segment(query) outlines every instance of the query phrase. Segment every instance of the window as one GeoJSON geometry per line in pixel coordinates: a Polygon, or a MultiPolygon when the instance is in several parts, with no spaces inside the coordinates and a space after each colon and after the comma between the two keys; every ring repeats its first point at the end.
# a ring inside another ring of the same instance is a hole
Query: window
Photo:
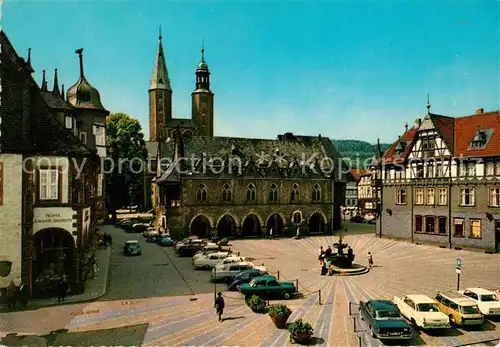
{"type": "Polygon", "coordinates": [[[426,178],[430,178],[434,177],[434,168],[432,163],[428,163],[427,165],[426,163],[426,178]]]}
{"type": "Polygon", "coordinates": [[[102,196],[103,194],[103,176],[102,174],[98,174],[97,179],[97,196],[102,196]]]}
{"type": "Polygon", "coordinates": [[[197,190],[196,197],[196,201],[199,203],[203,203],[207,201],[207,194],[206,187],[204,184],[200,184],[197,190]]]}
{"type": "Polygon", "coordinates": [[[424,232],[423,231],[423,218],[424,217],[416,215],[418,216],[415,216],[415,232],[420,233],[424,232]]]}
{"type": "Polygon", "coordinates": [[[435,233],[435,217],[433,216],[426,216],[425,219],[426,224],[425,229],[426,227],[425,232],[428,233],[435,233]]]}
{"type": "Polygon", "coordinates": [[[426,199],[426,204],[429,205],[434,205],[435,203],[435,189],[433,188],[428,188],[426,191],[427,194],[426,199]]]}
{"type": "Polygon", "coordinates": [[[417,164],[417,173],[416,178],[424,178],[424,169],[422,164],[417,164]]]}
{"type": "Polygon", "coordinates": [[[464,237],[464,219],[462,218],[455,218],[454,221],[454,236],[457,237],[464,237]]]}
{"type": "Polygon", "coordinates": [[[424,204],[424,189],[422,188],[419,188],[415,189],[415,203],[416,205],[420,205],[424,204]]]}
{"type": "Polygon", "coordinates": [[[277,188],[276,184],[271,184],[270,188],[269,189],[269,194],[268,199],[269,203],[275,203],[278,201],[278,197],[277,188]]]}
{"type": "Polygon", "coordinates": [[[470,237],[473,238],[481,238],[481,220],[479,219],[471,219],[470,222],[470,237]]]}
{"type": "Polygon", "coordinates": [[[292,186],[291,195],[291,202],[299,202],[300,198],[300,193],[298,184],[294,183],[292,186]]]}
{"type": "Polygon", "coordinates": [[[68,129],[72,129],[73,127],[73,118],[70,116],[66,116],[65,119],[65,127],[68,129]]]}
{"type": "Polygon", "coordinates": [[[475,163],[468,163],[467,166],[467,175],[468,177],[472,177],[476,176],[476,167],[475,163]]]}
{"type": "Polygon", "coordinates": [[[93,127],[93,131],[95,136],[96,142],[96,146],[104,146],[106,145],[105,138],[105,127],[101,126],[94,125],[93,127]]]}
{"type": "Polygon", "coordinates": [[[435,140],[433,139],[428,139],[428,138],[422,140],[422,151],[423,157],[431,157],[435,156],[435,140]]]}
{"type": "Polygon", "coordinates": [[[299,212],[295,212],[293,216],[293,222],[296,224],[300,224],[301,222],[301,213],[299,212]]]}
{"type": "Polygon", "coordinates": [[[52,168],[48,169],[39,169],[39,200],[59,200],[59,180],[60,176],[58,168],[52,168]]]}
{"type": "Polygon", "coordinates": [[[496,207],[500,207],[500,188],[490,188],[490,199],[489,206],[496,207]]]}
{"type": "MultiPolygon", "coordinates": [[[[315,202],[320,202],[321,200],[321,189],[319,185],[320,184],[314,184],[312,195],[312,201],[315,202]]],[[[349,194],[352,195],[352,192],[349,194]]]]}
{"type": "Polygon", "coordinates": [[[397,195],[396,204],[403,205],[407,203],[407,190],[405,189],[398,189],[397,191],[397,195]]]}
{"type": "Polygon", "coordinates": [[[494,176],[495,172],[495,164],[493,162],[490,162],[486,163],[486,175],[489,176],[494,176]]]}
{"type": "Polygon", "coordinates": [[[500,162],[496,162],[495,165],[495,176],[500,176],[500,162]]]}
{"type": "Polygon", "coordinates": [[[473,206],[475,202],[474,195],[474,188],[464,188],[460,189],[460,205],[463,206],[473,206]]]}
{"type": "Polygon", "coordinates": [[[439,217],[438,218],[438,233],[441,234],[445,234],[447,233],[447,229],[446,225],[447,219],[446,217],[441,216],[439,217]]]}
{"type": "Polygon", "coordinates": [[[436,172],[435,177],[440,178],[444,176],[444,174],[443,165],[441,163],[437,163],[439,164],[436,164],[436,172]]]}
{"type": "Polygon", "coordinates": [[[232,200],[232,192],[229,184],[225,183],[223,186],[222,193],[222,201],[225,202],[231,202],[232,200]]]}
{"type": "Polygon", "coordinates": [[[256,198],[256,189],[255,185],[251,183],[247,186],[246,197],[247,202],[255,202],[256,198]]]}
{"type": "Polygon", "coordinates": [[[447,205],[447,188],[439,188],[438,191],[438,205],[444,206],[447,205]]]}
{"type": "Polygon", "coordinates": [[[80,141],[84,143],[85,144],[87,144],[87,133],[85,132],[80,132],[80,141]]]}

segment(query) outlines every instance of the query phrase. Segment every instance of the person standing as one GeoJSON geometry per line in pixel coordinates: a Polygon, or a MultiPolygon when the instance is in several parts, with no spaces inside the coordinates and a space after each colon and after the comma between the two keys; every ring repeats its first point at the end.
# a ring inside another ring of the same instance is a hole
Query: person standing
{"type": "Polygon", "coordinates": [[[223,321],[222,316],[225,305],[225,303],[221,292],[218,292],[215,300],[214,307],[215,307],[219,322],[221,322],[223,321]]]}
{"type": "Polygon", "coordinates": [[[67,276],[65,275],[64,274],[58,286],[58,303],[64,302],[65,297],[67,293],[69,290],[69,284],[67,280],[67,276]]]}
{"type": "Polygon", "coordinates": [[[296,239],[300,239],[300,229],[298,226],[296,233],[296,239]]]}
{"type": "Polygon", "coordinates": [[[23,308],[27,307],[27,303],[29,295],[29,289],[27,285],[23,282],[21,282],[21,284],[19,288],[19,300],[23,308]]]}
{"type": "Polygon", "coordinates": [[[321,266],[324,262],[325,251],[324,250],[322,245],[320,248],[320,249],[318,257],[319,262],[320,260],[320,264],[321,266]]]}
{"type": "Polygon", "coordinates": [[[272,240],[273,238],[273,229],[271,228],[269,232],[269,239],[272,240]]]}
{"type": "Polygon", "coordinates": [[[367,256],[369,267],[370,268],[372,268],[374,263],[373,260],[373,258],[371,252],[368,252],[368,256],[367,256]]]}

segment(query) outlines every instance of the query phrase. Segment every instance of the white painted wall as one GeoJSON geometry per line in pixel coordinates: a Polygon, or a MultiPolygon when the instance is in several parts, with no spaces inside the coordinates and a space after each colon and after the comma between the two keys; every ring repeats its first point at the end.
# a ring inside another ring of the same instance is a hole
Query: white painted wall
{"type": "Polygon", "coordinates": [[[15,282],[20,281],[21,275],[22,245],[21,239],[22,235],[21,227],[22,209],[22,168],[23,162],[22,155],[10,154],[0,154],[0,160],[3,164],[3,180],[0,184],[3,184],[3,205],[0,205],[0,261],[12,261],[12,267],[9,276],[5,277],[0,277],[0,288],[7,287],[13,279],[15,282]]]}

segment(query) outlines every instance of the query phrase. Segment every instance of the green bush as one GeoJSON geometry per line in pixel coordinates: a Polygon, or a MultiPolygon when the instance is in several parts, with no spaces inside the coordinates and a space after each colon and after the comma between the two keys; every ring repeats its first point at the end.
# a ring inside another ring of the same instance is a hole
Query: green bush
{"type": "Polygon", "coordinates": [[[286,317],[290,316],[292,312],[286,305],[280,304],[274,304],[276,305],[272,305],[269,307],[268,314],[271,316],[281,316],[286,317]]]}
{"type": "Polygon", "coordinates": [[[250,298],[246,300],[247,304],[252,310],[254,312],[261,313],[265,311],[267,305],[265,300],[264,300],[260,297],[256,295],[252,295],[251,298],[250,298]]]}
{"type": "Polygon", "coordinates": [[[311,334],[313,333],[313,329],[311,325],[307,322],[303,322],[301,318],[300,318],[295,321],[289,325],[288,329],[291,335],[296,337],[302,334],[311,334]]]}

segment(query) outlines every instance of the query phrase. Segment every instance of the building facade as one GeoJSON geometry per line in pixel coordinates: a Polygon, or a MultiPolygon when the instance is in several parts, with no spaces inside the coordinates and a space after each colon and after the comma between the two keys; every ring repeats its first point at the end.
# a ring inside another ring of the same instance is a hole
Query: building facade
{"type": "Polygon", "coordinates": [[[48,91],[44,72],[41,89],[32,77],[33,70],[29,53],[26,61],[18,55],[3,31],[0,31],[1,57],[0,81],[2,88],[0,154],[0,281],[0,290],[4,290],[12,282],[18,286],[22,282],[29,285],[31,295],[45,295],[52,294],[61,276],[67,275],[76,293],[84,290],[84,274],[87,261],[91,256],[89,245],[98,219],[102,218],[104,189],[99,155],[105,155],[105,151],[97,149],[99,130],[92,135],[91,126],[86,142],[81,142],[82,137],[76,135],[88,131],[86,123],[104,127],[107,110],[94,108],[94,102],[100,101],[98,92],[86,82],[83,72],[83,62],[80,54],[81,79],[67,92],[71,96],[66,99],[58,84],[56,71],[53,91],[48,91]]]}
{"type": "Polygon", "coordinates": [[[265,235],[272,229],[274,235],[296,234],[297,228],[304,233],[322,233],[340,229],[340,207],[344,201],[345,176],[340,169],[341,158],[330,139],[319,136],[300,136],[288,133],[271,140],[224,137],[214,136],[214,96],[210,87],[210,73],[202,48],[202,56],[195,73],[196,79],[195,89],[192,95],[192,119],[173,118],[171,112],[172,94],[160,35],[159,46],[150,86],[150,140],[147,144],[149,156],[157,173],[152,176],[151,198],[158,225],[179,237],[191,234],[206,237],[217,234],[221,237],[257,237],[265,235]]]}
{"type": "Polygon", "coordinates": [[[359,183],[361,174],[365,171],[361,169],[352,169],[347,175],[347,179],[345,191],[345,201],[342,207],[342,215],[346,218],[350,218],[354,216],[359,214],[358,197],[358,189],[357,187],[359,183]]]}
{"type": "Polygon", "coordinates": [[[475,248],[500,252],[500,111],[486,112],[479,108],[474,115],[457,118],[447,117],[430,113],[430,104],[429,111],[423,120],[418,119],[412,129],[406,129],[402,136],[389,148],[374,168],[374,188],[380,189],[382,196],[377,224],[377,230],[380,236],[407,239],[417,243],[431,243],[450,248],[475,248]]]}

